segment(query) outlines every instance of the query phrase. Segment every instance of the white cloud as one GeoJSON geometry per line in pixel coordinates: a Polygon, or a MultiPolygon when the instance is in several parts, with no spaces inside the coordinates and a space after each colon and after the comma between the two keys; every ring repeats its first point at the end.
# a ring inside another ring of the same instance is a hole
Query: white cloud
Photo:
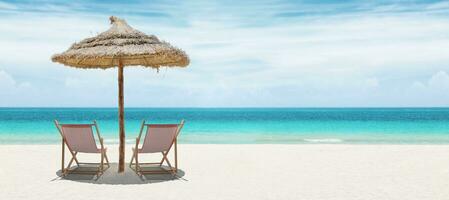
{"type": "Polygon", "coordinates": [[[438,2],[433,4],[429,4],[431,5],[427,6],[427,9],[434,10],[444,9],[448,9],[449,7],[449,2],[445,1],[441,2],[438,2]]]}
{"type": "Polygon", "coordinates": [[[35,90],[29,82],[19,82],[14,79],[14,77],[5,71],[0,69],[0,94],[1,96],[0,101],[0,105],[5,106],[15,106],[20,105],[20,102],[27,101],[34,98],[29,98],[35,90]]]}
{"type": "Polygon", "coordinates": [[[17,9],[17,7],[13,4],[8,3],[0,1],[0,9],[17,9]]]}
{"type": "MultiPolygon", "coordinates": [[[[369,105],[380,106],[408,105],[406,97],[402,95],[412,82],[425,90],[444,84],[445,76],[436,74],[428,81],[416,80],[424,74],[449,68],[449,56],[449,17],[431,14],[437,9],[446,9],[444,4],[426,8],[432,11],[394,13],[410,9],[416,11],[417,7],[386,6],[364,12],[322,15],[314,17],[276,19],[276,13],[285,11],[289,6],[283,4],[267,11],[266,7],[254,5],[246,7],[222,5],[218,2],[201,2],[197,7],[189,3],[180,4],[181,8],[175,12],[165,5],[156,5],[166,14],[177,17],[166,19],[171,23],[162,23],[149,17],[123,14],[132,26],[145,32],[154,34],[185,50],[191,56],[192,64],[186,69],[164,69],[159,73],[149,69],[129,68],[125,69],[125,88],[128,106],[166,106],[170,105],[189,106],[195,105],[212,106],[345,106],[369,105]],[[218,8],[230,11],[207,17],[218,8]]],[[[15,87],[27,81],[29,86],[43,89],[42,93],[50,94],[53,89],[59,91],[58,95],[48,100],[47,104],[56,105],[51,102],[64,102],[68,106],[96,105],[105,106],[115,106],[116,93],[116,70],[86,70],[73,69],[50,62],[51,55],[65,50],[74,42],[107,29],[109,24],[105,13],[76,12],[84,7],[55,7],[46,4],[37,10],[58,10],[62,12],[34,13],[29,11],[0,17],[0,53],[4,69],[18,76],[19,83],[14,83],[15,87]]],[[[306,12],[319,12],[318,7],[306,7],[306,12]]],[[[10,96],[10,104],[14,103],[21,96],[10,96]]],[[[325,8],[331,12],[339,9],[331,5],[325,8]]],[[[137,5],[123,5],[126,10],[137,5]]],[[[146,5],[142,5],[139,11],[145,11],[146,5]]],[[[433,104],[432,98],[423,101],[433,104]]],[[[415,98],[421,98],[411,90],[415,98]]]]}
{"type": "Polygon", "coordinates": [[[412,92],[421,92],[426,90],[427,86],[421,82],[420,81],[417,81],[413,82],[413,83],[410,89],[411,89],[412,92]]]}
{"type": "Polygon", "coordinates": [[[444,71],[439,71],[431,76],[429,79],[423,82],[421,81],[415,81],[412,85],[406,92],[404,97],[413,105],[422,106],[449,106],[449,75],[444,71]]]}
{"type": "Polygon", "coordinates": [[[430,78],[428,82],[428,87],[432,90],[439,92],[445,93],[449,93],[449,75],[444,71],[439,71],[430,78]]]}
{"type": "Polygon", "coordinates": [[[412,84],[412,89],[416,90],[420,92],[426,92],[428,96],[429,95],[435,95],[439,94],[442,95],[449,96],[449,75],[444,71],[439,71],[431,76],[427,81],[423,83],[424,82],[417,81],[412,84]]]}

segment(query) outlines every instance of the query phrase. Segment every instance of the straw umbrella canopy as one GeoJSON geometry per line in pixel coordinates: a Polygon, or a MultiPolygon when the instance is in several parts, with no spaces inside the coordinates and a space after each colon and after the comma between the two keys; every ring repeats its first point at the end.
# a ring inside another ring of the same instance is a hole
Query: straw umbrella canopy
{"type": "Polygon", "coordinates": [[[74,43],[69,49],[62,53],[53,55],[51,59],[53,62],[57,62],[67,66],[85,69],[104,69],[118,67],[118,98],[119,120],[119,134],[120,138],[119,149],[119,172],[124,172],[124,147],[125,135],[124,124],[123,71],[124,66],[140,66],[158,69],[161,67],[186,67],[189,63],[189,58],[185,52],[173,46],[166,42],[159,40],[155,35],[147,35],[133,28],[127,24],[124,20],[111,15],[110,20],[112,26],[106,31],[101,33],[94,37],[87,38],[77,43],[74,43]]]}

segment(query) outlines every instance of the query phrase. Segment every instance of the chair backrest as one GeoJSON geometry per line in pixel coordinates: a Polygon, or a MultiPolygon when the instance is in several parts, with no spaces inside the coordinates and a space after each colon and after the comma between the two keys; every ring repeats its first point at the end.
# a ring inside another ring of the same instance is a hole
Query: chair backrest
{"type": "Polygon", "coordinates": [[[94,138],[92,129],[92,125],[88,124],[62,124],[64,125],[60,125],[62,134],[63,134],[66,141],[66,143],[70,149],[77,152],[90,153],[97,153],[98,149],[94,138]]]}
{"type": "Polygon", "coordinates": [[[147,130],[141,152],[146,153],[151,153],[167,151],[170,149],[178,133],[178,128],[180,128],[180,125],[176,124],[147,124],[147,130]]]}

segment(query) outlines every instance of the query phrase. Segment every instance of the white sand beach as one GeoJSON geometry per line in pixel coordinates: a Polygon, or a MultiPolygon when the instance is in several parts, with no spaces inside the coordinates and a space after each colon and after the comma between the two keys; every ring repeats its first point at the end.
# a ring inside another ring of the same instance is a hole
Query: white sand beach
{"type": "MultiPolygon", "coordinates": [[[[97,182],[84,175],[75,175],[62,179],[57,176],[60,166],[60,145],[0,145],[0,199],[109,199],[247,199],[340,199],[344,200],[357,199],[419,199],[444,200],[449,199],[449,145],[443,145],[273,145],[185,145],[179,145],[180,178],[173,179],[169,176],[148,177],[144,180],[139,179],[129,168],[123,175],[117,175],[114,167],[110,168],[97,182]]],[[[109,155],[111,162],[117,162],[117,147],[109,145],[109,155]]],[[[129,144],[126,150],[131,150],[129,144]]]]}

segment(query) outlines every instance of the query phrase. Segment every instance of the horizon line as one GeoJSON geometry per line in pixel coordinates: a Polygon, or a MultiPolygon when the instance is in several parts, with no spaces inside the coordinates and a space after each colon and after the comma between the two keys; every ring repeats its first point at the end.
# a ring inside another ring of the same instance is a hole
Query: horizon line
{"type": "MultiPolygon", "coordinates": [[[[205,109],[224,109],[247,108],[274,108],[281,109],[285,108],[306,109],[310,109],[333,108],[337,108],[341,109],[348,108],[449,108],[449,106],[302,106],[304,107],[297,106],[299,107],[293,106],[285,106],[273,107],[269,106],[265,107],[261,106],[238,106],[232,107],[234,106],[227,107],[219,106],[215,107],[209,106],[205,107],[197,106],[191,106],[169,107],[147,107],[132,106],[128,107],[124,107],[127,108],[143,108],[160,109],[158,108],[165,109],[180,109],[184,108],[205,109]]],[[[59,107],[53,106],[41,106],[43,107],[36,106],[14,106],[10,107],[0,106],[0,109],[9,108],[56,108],[54,109],[61,108],[95,108],[116,109],[119,107],[88,107],[76,106],[72,107],[68,106],[63,106],[59,107]]]]}

